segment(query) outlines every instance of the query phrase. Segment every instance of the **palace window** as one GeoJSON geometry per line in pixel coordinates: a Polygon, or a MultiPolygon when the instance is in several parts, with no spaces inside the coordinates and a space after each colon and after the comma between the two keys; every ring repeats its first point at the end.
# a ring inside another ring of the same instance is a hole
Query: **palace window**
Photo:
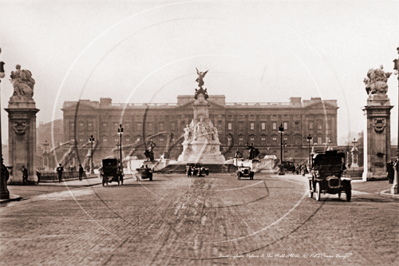
{"type": "Polygon", "coordinates": [[[153,130],[153,123],[147,123],[147,130],[150,132],[154,131],[153,130]]]}
{"type": "Polygon", "coordinates": [[[309,122],[309,129],[313,130],[314,125],[313,122],[309,122]]]}
{"type": "Polygon", "coordinates": [[[232,130],[232,123],[230,121],[228,124],[228,130],[232,130]]]}
{"type": "Polygon", "coordinates": [[[142,124],[140,123],[136,123],[136,131],[140,131],[142,128],[142,124]]]}
{"type": "Polygon", "coordinates": [[[238,126],[239,130],[244,130],[244,122],[240,122],[238,123],[239,125],[238,126]]]}
{"type": "Polygon", "coordinates": [[[229,135],[227,138],[227,146],[231,146],[232,144],[232,139],[229,135]]]}
{"type": "Polygon", "coordinates": [[[322,144],[322,137],[318,137],[318,142],[316,143],[321,144],[322,144]]]}
{"type": "Polygon", "coordinates": [[[322,126],[323,124],[321,120],[319,120],[317,124],[318,124],[318,129],[321,130],[322,130],[322,126]]]}
{"type": "Polygon", "coordinates": [[[255,128],[254,123],[251,122],[250,125],[250,130],[254,130],[255,128]]]}
{"type": "Polygon", "coordinates": [[[170,123],[170,130],[173,131],[175,130],[175,123],[170,123]]]}
{"type": "Polygon", "coordinates": [[[284,126],[284,130],[288,130],[288,122],[284,122],[283,124],[284,126]]]}
{"type": "Polygon", "coordinates": [[[159,123],[159,131],[163,131],[164,129],[164,123],[159,123]]]}
{"type": "Polygon", "coordinates": [[[266,129],[266,124],[267,123],[263,122],[261,124],[261,129],[264,130],[266,129]]]}
{"type": "Polygon", "coordinates": [[[274,121],[272,125],[273,129],[273,130],[277,130],[277,125],[274,121]]]}

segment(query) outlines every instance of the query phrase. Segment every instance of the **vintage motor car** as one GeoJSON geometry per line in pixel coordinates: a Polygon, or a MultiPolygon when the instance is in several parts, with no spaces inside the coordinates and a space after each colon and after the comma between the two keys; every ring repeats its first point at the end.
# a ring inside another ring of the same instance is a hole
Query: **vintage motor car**
{"type": "Polygon", "coordinates": [[[351,201],[351,178],[343,177],[342,174],[345,169],[345,153],[340,153],[336,151],[327,151],[322,154],[316,154],[313,156],[312,165],[311,176],[308,177],[309,181],[309,197],[312,198],[314,193],[317,201],[320,201],[321,197],[321,193],[338,194],[339,199],[342,192],[345,192],[347,201],[351,201]]]}
{"type": "Polygon", "coordinates": [[[195,176],[201,177],[205,175],[208,176],[209,174],[209,169],[201,165],[203,164],[197,163],[195,164],[187,164],[186,167],[186,173],[188,177],[195,176]]]}
{"type": "Polygon", "coordinates": [[[142,166],[140,168],[136,168],[139,174],[142,179],[149,179],[149,181],[152,181],[153,179],[153,174],[154,170],[153,169],[154,165],[153,162],[149,161],[144,161],[142,166]]]}
{"type": "Polygon", "coordinates": [[[239,180],[243,177],[249,177],[251,181],[253,178],[255,173],[256,172],[252,171],[251,167],[241,165],[243,166],[238,167],[237,174],[237,179],[239,179],[239,180]]]}
{"type": "Polygon", "coordinates": [[[123,186],[123,169],[121,165],[120,166],[118,160],[113,158],[108,158],[110,159],[103,159],[102,161],[102,165],[99,169],[99,173],[101,178],[102,178],[102,183],[103,187],[106,183],[107,186],[109,182],[113,182],[114,181],[118,183],[118,185],[122,184],[123,186]]]}

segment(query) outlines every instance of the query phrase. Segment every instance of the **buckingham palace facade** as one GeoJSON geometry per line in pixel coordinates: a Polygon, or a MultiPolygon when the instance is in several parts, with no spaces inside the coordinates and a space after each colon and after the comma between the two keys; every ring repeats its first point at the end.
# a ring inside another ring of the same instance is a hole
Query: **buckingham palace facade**
{"type": "MultiPolygon", "coordinates": [[[[303,100],[299,97],[291,97],[288,102],[230,103],[225,101],[225,95],[209,95],[209,116],[213,123],[217,127],[221,144],[221,151],[227,159],[233,156],[238,148],[246,156],[246,144],[251,143],[260,150],[261,155],[274,155],[281,158],[281,136],[279,132],[279,125],[284,126],[283,143],[283,160],[293,160],[299,162],[307,159],[309,155],[309,142],[307,138],[310,134],[313,138],[311,144],[320,146],[337,145],[337,112],[338,108],[336,100],[323,100],[319,98],[312,98],[308,100],[303,100]]],[[[154,152],[156,159],[163,155],[175,160],[181,154],[182,150],[181,144],[185,126],[190,123],[193,118],[193,105],[194,99],[192,95],[177,96],[177,103],[154,103],[148,104],[126,103],[113,103],[111,98],[102,98],[98,101],[83,100],[63,102],[63,116],[64,141],[76,140],[78,148],[83,145],[87,146],[88,140],[92,134],[96,142],[96,148],[93,154],[95,163],[99,163],[101,159],[111,155],[117,155],[118,145],[122,138],[123,157],[128,155],[143,158],[144,146],[139,144],[150,139],[156,144],[154,152]],[[124,131],[121,139],[117,132],[121,124],[124,131]]]]}

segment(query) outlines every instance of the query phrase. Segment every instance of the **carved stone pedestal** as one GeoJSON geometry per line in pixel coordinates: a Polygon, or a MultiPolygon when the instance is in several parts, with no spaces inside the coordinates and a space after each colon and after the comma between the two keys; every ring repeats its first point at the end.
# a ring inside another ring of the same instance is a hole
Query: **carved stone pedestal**
{"type": "Polygon", "coordinates": [[[209,104],[206,99],[206,95],[201,89],[196,94],[195,98],[196,98],[195,102],[193,103],[194,117],[190,124],[185,129],[183,148],[183,152],[178,158],[178,162],[183,164],[190,163],[215,164],[222,164],[226,161],[220,150],[221,141],[219,141],[217,129],[209,118],[209,104]]]}
{"type": "Polygon", "coordinates": [[[366,124],[366,128],[364,136],[364,166],[363,179],[364,181],[378,179],[387,179],[387,170],[386,166],[390,159],[391,135],[390,128],[391,130],[390,121],[390,110],[394,107],[390,105],[389,99],[386,94],[371,94],[368,99],[365,108],[363,109],[367,118],[366,124]]]}
{"type": "Polygon", "coordinates": [[[8,108],[4,109],[9,113],[9,127],[8,131],[9,137],[9,163],[13,168],[12,174],[9,179],[8,184],[23,184],[21,167],[24,166],[28,169],[28,181],[37,181],[36,172],[35,156],[36,150],[36,113],[40,110],[35,108],[35,102],[31,99],[27,101],[22,97],[16,98],[12,96],[9,102],[8,108]]]}

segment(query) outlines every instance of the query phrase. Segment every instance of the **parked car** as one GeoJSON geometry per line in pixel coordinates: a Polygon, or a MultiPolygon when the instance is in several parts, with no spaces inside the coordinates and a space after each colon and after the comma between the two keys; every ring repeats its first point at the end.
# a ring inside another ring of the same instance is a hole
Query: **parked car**
{"type": "Polygon", "coordinates": [[[239,166],[237,172],[237,179],[239,179],[239,180],[243,177],[249,177],[251,181],[253,178],[255,173],[256,172],[252,171],[251,167],[247,166],[239,166]]]}
{"type": "Polygon", "coordinates": [[[121,165],[119,164],[118,160],[113,158],[108,158],[110,159],[103,159],[102,161],[102,165],[99,169],[100,178],[102,178],[102,183],[103,187],[106,183],[107,186],[109,182],[113,182],[114,181],[118,183],[118,185],[122,184],[123,186],[123,169],[121,165]]]}
{"type": "Polygon", "coordinates": [[[188,177],[192,176],[196,176],[201,177],[204,175],[208,176],[209,174],[209,168],[207,168],[203,166],[199,163],[195,163],[197,164],[187,164],[186,167],[186,173],[188,177]]]}
{"type": "Polygon", "coordinates": [[[307,179],[309,179],[309,197],[312,198],[314,193],[317,201],[320,201],[321,197],[321,193],[338,194],[339,199],[342,192],[345,192],[347,201],[351,201],[351,179],[347,177],[343,177],[342,174],[345,169],[345,153],[339,153],[336,151],[327,151],[322,154],[315,154],[313,157],[312,167],[311,172],[311,176],[307,179]]]}

